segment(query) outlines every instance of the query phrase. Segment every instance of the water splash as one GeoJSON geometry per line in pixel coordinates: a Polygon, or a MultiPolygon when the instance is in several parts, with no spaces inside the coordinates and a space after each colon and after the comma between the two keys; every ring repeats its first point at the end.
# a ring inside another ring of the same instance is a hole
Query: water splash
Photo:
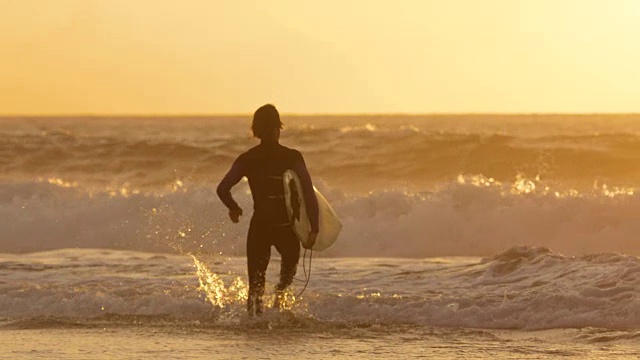
{"type": "MultiPolygon", "coordinates": [[[[279,306],[280,310],[292,310],[296,302],[296,297],[291,288],[287,288],[280,296],[279,302],[279,306]]],[[[276,299],[274,295],[267,304],[268,307],[275,307],[275,301],[276,299]]]]}
{"type": "Polygon", "coordinates": [[[223,308],[228,305],[238,303],[242,303],[246,302],[248,295],[248,289],[246,285],[240,277],[235,277],[230,286],[227,287],[221,277],[217,274],[210,270],[208,266],[193,255],[190,255],[196,268],[196,273],[199,282],[199,286],[197,290],[203,292],[210,303],[214,306],[219,308],[223,308]]]}

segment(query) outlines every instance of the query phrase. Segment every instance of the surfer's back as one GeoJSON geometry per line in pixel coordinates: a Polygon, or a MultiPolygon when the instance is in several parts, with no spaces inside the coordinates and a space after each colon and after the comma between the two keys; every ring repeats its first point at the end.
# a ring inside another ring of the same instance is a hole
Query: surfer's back
{"type": "Polygon", "coordinates": [[[283,199],[284,194],[282,178],[282,174],[289,169],[293,169],[300,163],[304,163],[301,153],[299,151],[283,146],[278,143],[272,144],[265,144],[263,143],[252,148],[240,156],[238,160],[242,165],[248,180],[254,202],[254,216],[275,223],[284,223],[288,222],[288,217],[283,199]]]}

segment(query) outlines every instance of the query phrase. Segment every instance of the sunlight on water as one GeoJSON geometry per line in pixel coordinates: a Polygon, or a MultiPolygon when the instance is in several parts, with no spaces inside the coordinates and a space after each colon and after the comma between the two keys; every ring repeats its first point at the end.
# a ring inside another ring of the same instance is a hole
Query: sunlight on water
{"type": "MultiPolygon", "coordinates": [[[[224,308],[229,305],[236,304],[243,304],[247,301],[248,295],[248,286],[239,276],[234,278],[229,286],[226,285],[224,280],[214,272],[202,261],[190,254],[195,266],[199,285],[197,290],[203,293],[208,301],[215,307],[220,308],[224,308]]],[[[303,306],[295,301],[298,300],[290,287],[280,296],[278,309],[283,310],[292,310],[295,305],[303,306]]],[[[265,296],[265,308],[274,308],[276,300],[275,295],[271,296],[265,296]]]]}
{"type": "MultiPolygon", "coordinates": [[[[54,185],[65,188],[73,188],[78,187],[78,183],[74,181],[72,182],[66,181],[60,178],[48,178],[47,180],[46,178],[46,182],[52,185],[54,185]]],[[[44,179],[40,178],[40,182],[44,182],[45,180],[44,179]]]]}
{"type": "Polygon", "coordinates": [[[186,191],[185,185],[180,179],[176,180],[172,186],[173,190],[173,192],[184,191],[186,191]]]}
{"type": "Polygon", "coordinates": [[[534,178],[528,178],[520,174],[517,175],[511,184],[505,184],[492,178],[481,175],[458,175],[457,179],[457,183],[461,185],[470,185],[474,187],[494,188],[499,191],[503,196],[514,195],[539,195],[544,196],[551,195],[557,198],[578,198],[604,196],[608,198],[618,198],[632,196],[635,194],[635,188],[625,187],[610,186],[606,184],[599,185],[595,183],[592,192],[581,192],[575,189],[557,190],[544,183],[539,175],[534,178]]]}
{"type": "MultiPolygon", "coordinates": [[[[369,289],[365,287],[363,288],[362,289],[362,293],[356,295],[357,300],[358,299],[377,298],[381,298],[383,295],[381,291],[369,289]]],[[[345,294],[343,294],[338,294],[338,296],[341,296],[345,294]]],[[[393,297],[394,297],[398,296],[395,293],[393,297]]]]}
{"type": "MultiPolygon", "coordinates": [[[[280,299],[280,309],[283,310],[291,310],[294,306],[296,303],[296,297],[291,289],[292,288],[288,288],[282,295],[280,299]]],[[[267,303],[268,308],[269,307],[273,307],[274,305],[273,301],[267,303]]]]}
{"type": "Polygon", "coordinates": [[[131,189],[129,188],[129,184],[124,184],[124,185],[115,189],[108,189],[108,193],[111,198],[117,197],[119,196],[124,198],[128,198],[133,195],[136,195],[140,193],[140,191],[136,189],[131,189]]]}
{"type": "Polygon", "coordinates": [[[478,187],[482,187],[501,186],[502,184],[494,179],[483,175],[471,175],[473,176],[458,175],[457,180],[457,184],[469,184],[478,187]]]}
{"type": "Polygon", "coordinates": [[[247,287],[240,277],[236,277],[228,288],[226,287],[224,282],[219,275],[213,272],[201,261],[194,256],[190,255],[196,268],[196,274],[198,278],[199,284],[198,290],[203,292],[210,303],[216,307],[223,308],[230,303],[243,302],[247,301],[248,291],[247,287]]]}
{"type": "Polygon", "coordinates": [[[633,196],[635,192],[635,189],[631,188],[617,187],[609,187],[605,184],[600,187],[602,195],[612,198],[620,196],[633,196]]]}
{"type": "MultiPolygon", "coordinates": [[[[524,178],[522,175],[518,174],[514,183],[511,190],[511,194],[528,194],[536,191],[536,185],[534,181],[530,179],[524,178]]],[[[539,176],[535,179],[539,181],[539,176]]]]}
{"type": "Polygon", "coordinates": [[[355,131],[361,131],[363,130],[369,132],[375,132],[379,129],[374,124],[368,123],[363,126],[344,126],[338,130],[342,133],[347,133],[355,131]]]}

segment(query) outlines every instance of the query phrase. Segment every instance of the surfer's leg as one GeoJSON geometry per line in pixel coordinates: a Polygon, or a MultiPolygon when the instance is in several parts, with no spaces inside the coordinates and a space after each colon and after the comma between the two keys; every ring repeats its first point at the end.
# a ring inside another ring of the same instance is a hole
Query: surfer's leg
{"type": "Polygon", "coordinates": [[[289,227],[283,228],[278,232],[278,240],[275,244],[276,248],[281,255],[280,280],[276,287],[276,305],[279,306],[282,294],[287,287],[291,284],[296,273],[300,255],[300,243],[296,236],[289,227]]]}
{"type": "Polygon", "coordinates": [[[266,272],[270,258],[270,244],[266,241],[263,226],[259,226],[252,220],[250,227],[247,242],[247,259],[249,282],[249,288],[247,304],[247,309],[250,316],[255,312],[257,314],[262,314],[262,297],[265,290],[266,272]]]}

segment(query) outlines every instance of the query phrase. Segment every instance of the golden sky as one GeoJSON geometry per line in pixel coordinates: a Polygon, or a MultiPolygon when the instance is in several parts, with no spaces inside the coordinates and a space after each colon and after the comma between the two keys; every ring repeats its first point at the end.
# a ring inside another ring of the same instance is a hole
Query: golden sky
{"type": "Polygon", "coordinates": [[[274,103],[285,113],[580,112],[640,112],[640,0],[326,0],[320,1],[270,0],[0,0],[0,114],[184,114],[249,113],[268,101],[274,103]]]}

